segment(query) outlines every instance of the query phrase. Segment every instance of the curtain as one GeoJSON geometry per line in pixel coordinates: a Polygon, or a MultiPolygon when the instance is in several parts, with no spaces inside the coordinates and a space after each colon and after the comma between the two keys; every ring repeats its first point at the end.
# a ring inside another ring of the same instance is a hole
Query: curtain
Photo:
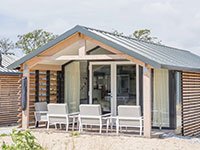
{"type": "Polygon", "coordinates": [[[69,104],[68,105],[69,111],[70,113],[79,111],[80,99],[80,62],[73,62],[65,66],[65,103],[69,104]]]}
{"type": "Polygon", "coordinates": [[[154,90],[153,97],[154,95],[153,102],[153,126],[164,127],[169,127],[169,77],[168,70],[164,69],[155,69],[154,72],[154,80],[153,87],[154,85],[154,90]]]}

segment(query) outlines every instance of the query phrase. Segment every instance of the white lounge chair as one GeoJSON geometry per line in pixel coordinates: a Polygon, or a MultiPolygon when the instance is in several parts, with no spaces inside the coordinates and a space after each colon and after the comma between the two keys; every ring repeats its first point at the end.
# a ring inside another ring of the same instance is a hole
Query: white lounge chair
{"type": "Polygon", "coordinates": [[[35,116],[35,127],[37,127],[39,122],[47,122],[47,103],[45,102],[36,102],[35,104],[34,102],[35,110],[34,114],[35,116]]]}
{"type": "Polygon", "coordinates": [[[106,117],[108,117],[112,114],[109,113],[109,114],[102,115],[101,108],[101,106],[97,104],[82,104],[78,107],[80,108],[79,121],[79,131],[80,133],[83,129],[83,125],[90,125],[91,127],[94,126],[99,126],[100,128],[99,133],[103,132],[102,131],[102,126],[106,125],[106,132],[108,132],[108,127],[109,125],[107,121],[108,121],[110,120],[106,117]]]}
{"type": "Polygon", "coordinates": [[[133,106],[121,105],[119,106],[118,107],[118,116],[115,118],[117,119],[116,122],[116,131],[118,135],[119,131],[119,128],[124,127],[135,127],[140,129],[140,135],[142,135],[143,125],[143,117],[141,115],[141,111],[140,106],[133,106]]]}
{"type": "Polygon", "coordinates": [[[76,115],[78,119],[78,113],[70,113],[69,115],[68,108],[67,104],[48,104],[48,109],[47,118],[48,120],[47,129],[49,129],[49,127],[51,124],[56,126],[55,127],[57,130],[57,124],[61,125],[60,126],[60,128],[62,128],[62,124],[66,125],[66,131],[68,131],[69,125],[70,124],[72,124],[72,130],[74,130],[75,119],[76,115]]]}

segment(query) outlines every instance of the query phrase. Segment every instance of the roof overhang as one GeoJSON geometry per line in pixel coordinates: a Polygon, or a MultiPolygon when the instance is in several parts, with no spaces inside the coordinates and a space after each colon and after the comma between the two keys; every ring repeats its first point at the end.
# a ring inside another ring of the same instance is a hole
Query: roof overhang
{"type": "Polygon", "coordinates": [[[32,52],[23,57],[7,67],[10,69],[13,69],[20,66],[22,64],[45,51],[62,41],[68,38],[76,33],[81,33],[91,38],[117,50],[125,54],[143,62],[145,63],[143,64],[147,64],[153,67],[154,68],[160,68],[172,70],[180,70],[195,71],[200,72],[200,69],[196,68],[192,68],[176,66],[167,65],[161,64],[157,62],[152,59],[146,57],[140,54],[130,50],[127,48],[119,44],[107,39],[100,36],[88,30],[90,28],[88,28],[78,25],[61,35],[57,38],[56,39],[51,41],[43,46],[32,52]]]}

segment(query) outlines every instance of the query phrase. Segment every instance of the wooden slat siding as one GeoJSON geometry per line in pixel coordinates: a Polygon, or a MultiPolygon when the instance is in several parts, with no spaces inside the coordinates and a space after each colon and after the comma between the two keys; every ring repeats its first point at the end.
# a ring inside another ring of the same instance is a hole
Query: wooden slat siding
{"type": "Polygon", "coordinates": [[[182,134],[185,136],[193,136],[197,137],[200,136],[200,73],[190,72],[182,72],[182,113],[182,134]]]}
{"type": "MultiPolygon", "coordinates": [[[[30,97],[29,106],[29,125],[30,127],[35,125],[34,122],[35,122],[34,113],[35,109],[34,104],[36,102],[40,102],[49,101],[49,103],[56,103],[57,101],[57,73],[56,71],[42,70],[35,71],[33,70],[30,75],[30,92],[29,99],[30,97]],[[50,90],[47,90],[48,89],[50,90]]],[[[21,96],[19,93],[18,101],[17,105],[19,106],[18,111],[18,123],[20,123],[20,124],[19,128],[21,126],[22,118],[21,102],[21,96]]],[[[21,91],[21,79],[18,83],[19,85],[17,89],[20,91],[21,91]]]]}
{"type": "Polygon", "coordinates": [[[61,71],[57,71],[57,103],[61,103],[61,71]]]}
{"type": "Polygon", "coordinates": [[[20,78],[20,75],[2,75],[4,74],[0,75],[0,125],[7,124],[17,123],[18,117],[17,118],[18,112],[18,95],[16,94],[20,94],[19,91],[21,88],[22,87],[18,87],[18,82],[20,78]]]}
{"type": "MultiPolygon", "coordinates": [[[[51,71],[47,70],[46,75],[46,98],[48,104],[50,101],[50,72],[51,71]]],[[[43,92],[44,92],[44,91],[43,90],[43,92]]]]}
{"type": "MultiPolygon", "coordinates": [[[[40,78],[39,74],[39,70],[36,70],[35,73],[35,102],[39,102],[39,76],[40,78]]],[[[29,104],[31,105],[30,102],[29,104]]],[[[33,89],[34,89],[34,88],[33,87],[33,89]]]]}

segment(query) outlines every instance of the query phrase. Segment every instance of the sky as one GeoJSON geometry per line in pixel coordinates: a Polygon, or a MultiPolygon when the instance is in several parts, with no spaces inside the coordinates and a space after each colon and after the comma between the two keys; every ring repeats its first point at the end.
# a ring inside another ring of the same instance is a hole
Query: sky
{"type": "MultiPolygon", "coordinates": [[[[194,53],[200,55],[200,42],[199,38],[200,32],[200,0],[98,0],[43,0],[0,0],[0,38],[9,38],[15,42],[17,39],[17,35],[25,34],[34,30],[35,29],[43,29],[49,32],[52,32],[56,34],[61,34],[77,25],[82,25],[103,30],[110,31],[119,30],[117,31],[122,32],[128,36],[136,30],[145,29],[150,29],[152,33],[152,36],[155,36],[162,40],[162,44],[174,47],[189,50],[194,53]]],[[[22,54],[19,50],[15,50],[18,55],[22,54]]]]}

